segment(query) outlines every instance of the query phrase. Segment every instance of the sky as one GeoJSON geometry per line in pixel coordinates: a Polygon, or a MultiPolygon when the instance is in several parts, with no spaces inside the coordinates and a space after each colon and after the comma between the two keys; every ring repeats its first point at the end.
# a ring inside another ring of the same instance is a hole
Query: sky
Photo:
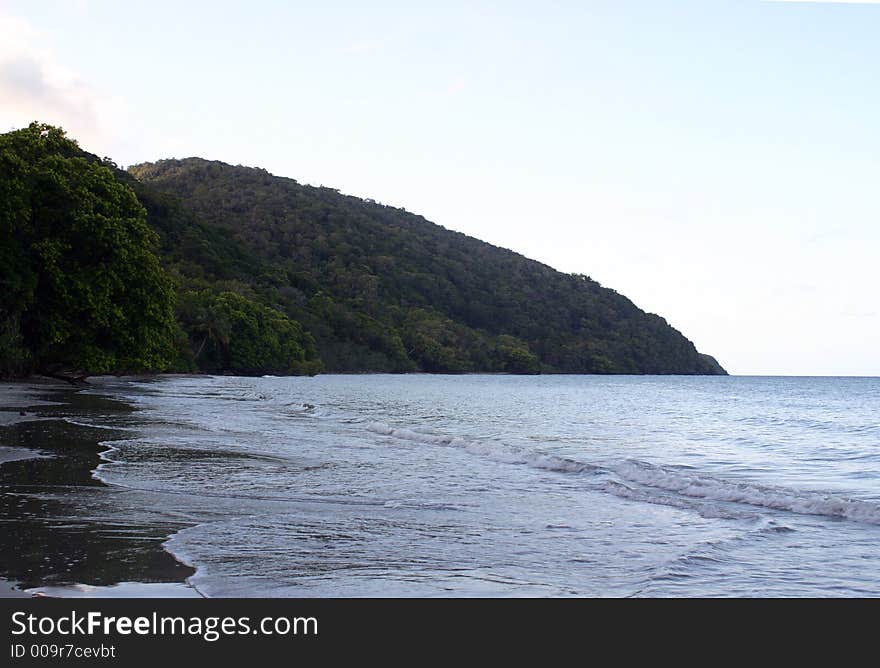
{"type": "Polygon", "coordinates": [[[195,156],[266,168],[273,173],[404,208],[444,226],[513,250],[563,271],[586,274],[667,320],[733,374],[880,375],[880,39],[880,3],[740,0],[588,0],[576,2],[308,3],[263,0],[137,3],[99,0],[0,0],[0,132],[38,120],[60,125],[86,149],[125,165],[171,157],[195,156]]]}

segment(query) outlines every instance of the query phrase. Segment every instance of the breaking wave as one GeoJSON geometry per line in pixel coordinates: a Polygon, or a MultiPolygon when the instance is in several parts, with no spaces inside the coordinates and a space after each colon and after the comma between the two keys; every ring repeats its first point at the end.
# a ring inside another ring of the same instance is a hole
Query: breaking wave
{"type": "Polygon", "coordinates": [[[683,468],[662,466],[631,459],[615,465],[600,466],[560,456],[527,450],[495,441],[484,441],[446,435],[427,430],[393,427],[381,422],[371,422],[366,425],[367,430],[380,435],[413,442],[456,447],[501,463],[523,465],[538,469],[562,473],[592,473],[606,475],[600,489],[616,496],[642,502],[694,510],[703,516],[737,519],[753,519],[755,513],[744,513],[728,506],[708,505],[702,501],[743,505],[808,515],[815,515],[880,525],[880,504],[828,493],[762,485],[753,482],[725,479],[683,468]]]}
{"type": "Polygon", "coordinates": [[[824,516],[851,520],[880,525],[880,504],[821,492],[796,490],[788,488],[761,485],[752,482],[723,479],[687,470],[679,470],[634,460],[629,460],[613,468],[614,472],[625,480],[647,487],[673,492],[684,497],[748,505],[803,514],[824,516]]]}
{"type": "Polygon", "coordinates": [[[409,441],[438,445],[444,445],[463,449],[473,454],[483,456],[501,463],[523,465],[538,469],[567,473],[579,473],[596,471],[599,467],[568,458],[536,452],[531,452],[501,443],[466,439],[426,431],[392,427],[384,423],[374,422],[366,424],[367,430],[382,435],[409,441]]]}

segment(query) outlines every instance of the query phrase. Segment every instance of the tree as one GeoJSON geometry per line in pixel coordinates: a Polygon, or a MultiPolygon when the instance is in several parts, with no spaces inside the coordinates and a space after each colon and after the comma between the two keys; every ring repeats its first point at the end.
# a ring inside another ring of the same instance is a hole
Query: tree
{"type": "Polygon", "coordinates": [[[128,372],[166,369],[175,357],[174,285],[153,253],[158,239],[146,222],[146,213],[132,190],[118,181],[111,169],[86,155],[60,128],[33,123],[27,128],[0,135],[0,352],[0,374],[42,373],[78,377],[94,373],[128,372]]]}
{"type": "Polygon", "coordinates": [[[177,315],[189,336],[196,365],[204,371],[230,371],[242,374],[259,374],[270,373],[304,375],[313,375],[321,371],[321,362],[317,360],[312,336],[303,331],[300,324],[274,309],[259,304],[233,292],[225,291],[217,294],[206,290],[197,292],[191,291],[182,293],[177,315]]]}
{"type": "Polygon", "coordinates": [[[527,343],[509,335],[500,335],[497,339],[497,349],[501,360],[500,367],[502,371],[521,374],[535,374],[540,372],[540,363],[537,357],[529,348],[527,343]]]}
{"type": "MultiPolygon", "coordinates": [[[[659,317],[640,310],[632,301],[583,275],[568,275],[514,253],[442,228],[406,211],[273,176],[262,170],[191,158],[129,167],[137,192],[158,191],[167,198],[178,198],[199,223],[190,226],[192,243],[168,243],[170,255],[190,289],[228,290],[227,280],[241,281],[250,291],[233,290],[258,302],[280,310],[312,332],[327,368],[335,372],[360,370],[462,372],[473,371],[599,373],[724,373],[723,369],[659,317]],[[292,287],[300,292],[297,300],[287,298],[281,291],[292,287]]],[[[177,216],[163,218],[161,208],[147,205],[151,223],[169,241],[183,229],[177,216]]]]}

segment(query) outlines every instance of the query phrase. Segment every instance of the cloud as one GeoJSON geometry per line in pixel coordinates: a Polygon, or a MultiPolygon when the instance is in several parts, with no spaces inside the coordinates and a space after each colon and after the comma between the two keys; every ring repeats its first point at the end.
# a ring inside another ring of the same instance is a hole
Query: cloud
{"type": "Polygon", "coordinates": [[[16,17],[0,14],[0,132],[25,126],[35,120],[61,126],[88,150],[110,154],[116,142],[118,123],[115,119],[125,107],[120,100],[100,92],[62,64],[59,58],[49,49],[35,45],[46,43],[47,38],[28,23],[16,17]]]}

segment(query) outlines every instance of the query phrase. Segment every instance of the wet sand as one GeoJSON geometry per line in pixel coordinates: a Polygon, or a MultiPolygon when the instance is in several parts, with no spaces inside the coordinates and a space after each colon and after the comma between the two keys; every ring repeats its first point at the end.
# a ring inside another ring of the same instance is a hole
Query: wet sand
{"type": "Polygon", "coordinates": [[[37,458],[41,456],[39,452],[25,449],[5,446],[0,446],[0,465],[6,462],[37,458]]]}
{"type": "Polygon", "coordinates": [[[165,521],[150,525],[131,523],[100,510],[113,505],[113,495],[125,492],[95,479],[91,474],[101,462],[102,443],[126,436],[125,431],[73,423],[78,420],[95,424],[124,422],[133,409],[109,397],[87,394],[63,384],[39,381],[23,383],[0,383],[0,523],[0,597],[40,595],[57,596],[106,596],[145,597],[198,596],[185,581],[195,570],[177,561],[161,545],[179,527],[165,521]]]}

